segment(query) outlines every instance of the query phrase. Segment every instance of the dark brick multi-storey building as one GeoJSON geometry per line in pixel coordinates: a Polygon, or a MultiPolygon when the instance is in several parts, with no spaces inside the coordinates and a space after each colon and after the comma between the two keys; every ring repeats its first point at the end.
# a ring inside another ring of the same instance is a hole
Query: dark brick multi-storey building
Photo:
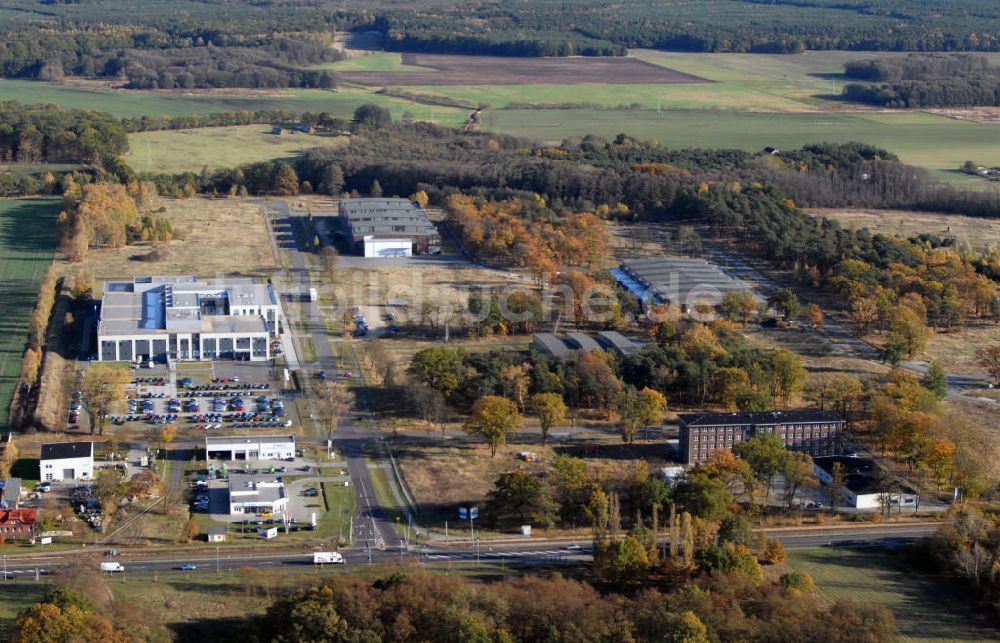
{"type": "Polygon", "coordinates": [[[839,415],[832,411],[807,409],[756,413],[708,413],[680,415],[680,456],[688,463],[698,463],[706,461],[714,450],[724,448],[731,449],[736,444],[754,436],[772,433],[778,435],[788,449],[799,451],[815,456],[835,454],[839,452],[841,438],[845,422],[839,415]]]}

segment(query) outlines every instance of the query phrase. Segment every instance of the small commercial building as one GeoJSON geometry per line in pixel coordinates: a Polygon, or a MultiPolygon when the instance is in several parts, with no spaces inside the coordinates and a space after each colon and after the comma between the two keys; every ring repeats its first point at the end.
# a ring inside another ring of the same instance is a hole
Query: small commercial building
{"type": "Polygon", "coordinates": [[[254,515],[267,514],[276,515],[284,513],[288,506],[288,500],[283,482],[274,476],[256,476],[231,475],[229,479],[229,512],[231,516],[254,515]]]}
{"type": "Polygon", "coordinates": [[[919,494],[901,483],[893,484],[884,475],[876,463],[868,458],[849,456],[821,456],[813,459],[815,473],[822,484],[829,485],[833,482],[834,467],[839,464],[842,483],[838,493],[842,504],[860,510],[908,507],[915,508],[919,506],[919,494]]]}
{"type": "Polygon", "coordinates": [[[207,535],[207,539],[209,543],[221,543],[226,541],[227,535],[227,528],[224,526],[213,526],[208,528],[207,535]]]}
{"type": "Polygon", "coordinates": [[[97,327],[98,351],[97,359],[101,361],[149,361],[227,359],[261,361],[271,358],[269,337],[276,332],[283,313],[278,295],[270,283],[259,283],[253,279],[211,279],[202,281],[191,275],[137,277],[131,281],[114,281],[105,283],[97,327]]]}
{"type": "Polygon", "coordinates": [[[680,436],[680,457],[688,464],[705,462],[716,449],[731,449],[738,443],[759,435],[774,434],[780,437],[785,447],[791,450],[801,451],[813,456],[838,454],[845,421],[834,411],[812,409],[747,413],[717,413],[679,414],[680,436]]]}
{"type": "Polygon", "coordinates": [[[32,508],[22,508],[18,509],[0,510],[0,539],[5,540],[17,539],[26,540],[34,539],[36,524],[37,510],[32,508]]]}
{"type": "Polygon", "coordinates": [[[258,460],[289,460],[295,458],[295,435],[286,435],[282,436],[210,436],[205,438],[206,460],[220,460],[224,462],[258,460]]]}
{"type": "Polygon", "coordinates": [[[341,232],[356,254],[367,257],[393,257],[440,253],[441,247],[440,235],[422,207],[409,199],[395,198],[362,198],[340,200],[338,208],[341,232]]]}
{"type": "Polygon", "coordinates": [[[22,480],[19,478],[9,478],[2,482],[2,492],[0,492],[0,509],[6,510],[19,508],[20,504],[20,499],[22,488],[22,480]]]}
{"type": "Polygon", "coordinates": [[[83,480],[92,480],[94,475],[94,442],[66,442],[64,443],[48,443],[42,445],[39,464],[41,481],[83,480]]]}

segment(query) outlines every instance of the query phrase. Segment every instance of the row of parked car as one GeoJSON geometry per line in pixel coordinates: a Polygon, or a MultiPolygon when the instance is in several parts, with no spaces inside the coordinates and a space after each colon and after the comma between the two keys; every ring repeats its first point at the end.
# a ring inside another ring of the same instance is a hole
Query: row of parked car
{"type": "Polygon", "coordinates": [[[82,407],[82,392],[78,390],[73,392],[70,404],[68,410],[68,422],[72,424],[78,423],[80,418],[80,411],[82,407]]]}

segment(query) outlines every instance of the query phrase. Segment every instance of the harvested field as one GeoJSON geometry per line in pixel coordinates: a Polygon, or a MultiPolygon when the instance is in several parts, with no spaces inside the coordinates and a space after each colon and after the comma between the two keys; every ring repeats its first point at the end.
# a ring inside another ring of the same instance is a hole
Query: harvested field
{"type": "Polygon", "coordinates": [[[805,210],[812,216],[834,219],[842,223],[844,227],[853,229],[868,228],[873,232],[896,236],[908,237],[924,233],[937,235],[946,238],[951,237],[980,249],[991,244],[1000,244],[1000,223],[995,220],[948,214],[893,210],[823,208],[805,210]]]}
{"type": "Polygon", "coordinates": [[[529,85],[597,83],[610,84],[667,84],[712,82],[700,77],[680,72],[630,57],[511,58],[479,56],[444,55],[407,53],[403,55],[402,65],[434,69],[436,72],[414,74],[404,71],[389,72],[373,71],[345,71],[340,74],[344,80],[369,86],[404,85],[442,86],[449,85],[529,85]]]}

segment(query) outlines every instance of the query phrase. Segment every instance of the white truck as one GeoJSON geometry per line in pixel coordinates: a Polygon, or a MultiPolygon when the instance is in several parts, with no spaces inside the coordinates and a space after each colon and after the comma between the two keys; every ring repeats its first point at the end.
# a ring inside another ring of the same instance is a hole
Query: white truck
{"type": "Polygon", "coordinates": [[[314,564],[345,564],[345,561],[342,555],[338,552],[313,552],[313,560],[314,564]]]}
{"type": "Polygon", "coordinates": [[[100,568],[102,572],[107,572],[111,573],[118,572],[124,572],[125,570],[124,566],[119,562],[100,562],[100,568]]]}

